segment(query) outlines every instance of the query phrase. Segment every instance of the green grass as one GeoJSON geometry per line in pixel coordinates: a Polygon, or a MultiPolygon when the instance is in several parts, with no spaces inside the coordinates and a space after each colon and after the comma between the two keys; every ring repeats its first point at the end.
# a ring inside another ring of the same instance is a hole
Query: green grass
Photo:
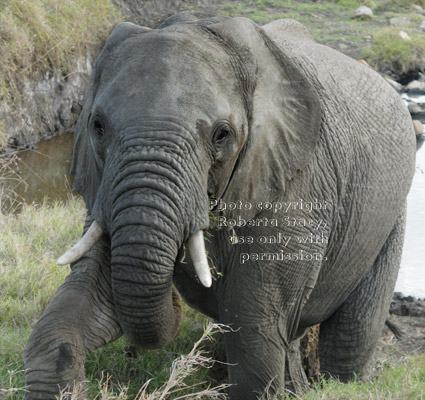
{"type": "Polygon", "coordinates": [[[388,365],[384,366],[379,375],[375,379],[365,382],[356,381],[344,384],[334,380],[323,380],[317,391],[303,396],[302,400],[361,400],[374,399],[383,400],[387,399],[392,400],[418,400],[425,399],[425,354],[411,358],[400,365],[388,365]]]}
{"type": "Polygon", "coordinates": [[[388,67],[395,71],[402,74],[418,68],[418,64],[425,54],[425,34],[403,27],[402,30],[406,32],[411,39],[407,40],[403,39],[399,33],[401,28],[393,27],[386,27],[375,33],[373,43],[370,47],[363,50],[363,54],[371,66],[378,70],[383,70],[388,67]]]}
{"type": "Polygon", "coordinates": [[[420,23],[425,17],[414,8],[414,4],[425,6],[425,0],[341,0],[314,2],[308,1],[280,0],[244,0],[230,2],[222,6],[221,11],[223,15],[237,16],[241,15],[252,19],[258,23],[265,24],[279,18],[293,18],[306,25],[317,41],[330,46],[339,49],[338,45],[343,42],[350,55],[356,58],[365,58],[369,64],[378,70],[384,70],[390,67],[399,75],[413,69],[418,69],[423,57],[424,51],[425,35],[417,29],[420,23]],[[369,6],[374,11],[375,19],[351,19],[352,12],[361,5],[369,6]],[[389,18],[404,16],[412,21],[411,25],[401,27],[389,27],[389,18]],[[398,33],[401,29],[407,32],[412,39],[408,41],[402,40],[398,33]]]}
{"type": "MultiPolygon", "coordinates": [[[[71,197],[66,205],[58,202],[36,206],[24,206],[19,214],[0,214],[0,361],[0,389],[23,388],[24,380],[22,353],[32,327],[38,319],[52,296],[68,274],[69,268],[56,265],[56,258],[81,236],[84,214],[84,203],[79,199],[71,197]]],[[[135,396],[144,383],[152,378],[148,390],[153,390],[166,383],[170,373],[171,362],[182,354],[188,353],[202,334],[205,317],[185,306],[182,324],[177,336],[171,344],[163,349],[155,351],[143,351],[134,347],[124,337],[92,353],[86,362],[87,378],[91,381],[88,393],[94,397],[104,385],[105,378],[109,373],[109,392],[113,389],[116,393],[119,387],[126,386],[128,396],[135,396]]],[[[198,373],[185,379],[186,384],[205,381],[207,373],[205,369],[201,369],[198,373]]],[[[22,392],[16,392],[13,399],[22,399],[22,392]]]]}
{"type": "MultiPolygon", "coordinates": [[[[26,206],[18,216],[0,214],[0,360],[0,388],[8,388],[10,377],[8,371],[23,371],[22,356],[23,348],[30,333],[31,328],[39,317],[56,289],[63,281],[68,272],[68,267],[57,267],[54,260],[65,248],[81,234],[82,216],[82,203],[72,199],[66,207],[58,203],[42,207],[26,206]]],[[[13,374],[13,387],[23,387],[22,373],[13,374]]]]}
{"type": "Polygon", "coordinates": [[[318,13],[329,13],[335,16],[343,13],[343,8],[338,5],[331,2],[320,3],[300,2],[290,0],[285,1],[249,0],[234,2],[223,5],[221,13],[225,15],[236,16],[244,16],[250,18],[260,24],[264,24],[280,18],[292,18],[305,23],[313,22],[314,18],[318,18],[318,13]]]}

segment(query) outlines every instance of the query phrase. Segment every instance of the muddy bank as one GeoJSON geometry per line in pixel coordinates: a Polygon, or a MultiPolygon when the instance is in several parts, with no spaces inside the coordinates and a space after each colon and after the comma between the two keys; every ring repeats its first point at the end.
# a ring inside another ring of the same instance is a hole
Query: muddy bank
{"type": "Polygon", "coordinates": [[[3,121],[4,126],[3,130],[6,136],[8,149],[34,148],[35,144],[42,140],[50,138],[59,134],[72,131],[80,113],[85,89],[92,69],[93,59],[92,55],[88,55],[84,58],[77,60],[76,70],[66,75],[59,73],[53,74],[48,72],[37,82],[26,80],[20,82],[21,88],[21,94],[10,106],[5,102],[0,103],[0,121],[3,121]]]}

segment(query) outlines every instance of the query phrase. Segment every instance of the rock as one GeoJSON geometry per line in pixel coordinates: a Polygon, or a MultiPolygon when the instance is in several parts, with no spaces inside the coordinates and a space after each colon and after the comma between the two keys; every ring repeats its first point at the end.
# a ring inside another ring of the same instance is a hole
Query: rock
{"type": "Polygon", "coordinates": [[[419,104],[413,102],[409,102],[411,103],[408,103],[408,109],[410,113],[410,114],[414,115],[416,114],[420,114],[424,112],[424,111],[419,104]]]}
{"type": "Polygon", "coordinates": [[[400,31],[399,34],[399,35],[403,40],[410,41],[411,39],[409,35],[404,31],[400,31]]]}
{"type": "Polygon", "coordinates": [[[390,79],[391,78],[386,78],[387,83],[394,89],[399,93],[401,93],[403,86],[399,83],[394,80],[390,79]]]}
{"type": "Polygon", "coordinates": [[[419,28],[421,31],[425,31],[425,20],[422,20],[420,26],[419,24],[419,28]]]}
{"type": "Polygon", "coordinates": [[[343,53],[347,51],[349,48],[350,47],[346,44],[344,43],[340,43],[336,46],[338,46],[338,50],[343,53]]]}
{"type": "Polygon", "coordinates": [[[414,297],[410,296],[406,297],[402,292],[395,292],[394,291],[392,300],[393,302],[405,300],[409,298],[410,299],[414,300],[414,297]]]}
{"type": "Polygon", "coordinates": [[[411,302],[407,302],[404,301],[400,302],[391,304],[391,308],[390,313],[400,316],[425,317],[425,307],[423,303],[419,301],[411,302]]]}
{"type": "Polygon", "coordinates": [[[413,124],[415,132],[415,133],[417,136],[421,136],[424,132],[424,127],[421,121],[417,120],[412,120],[413,124]]]}
{"type": "Polygon", "coordinates": [[[411,21],[406,17],[399,17],[395,18],[391,18],[389,21],[391,25],[406,25],[411,23],[411,21]]]}
{"type": "Polygon", "coordinates": [[[417,299],[412,296],[403,297],[401,293],[394,293],[393,299],[390,308],[390,314],[401,316],[425,317],[425,302],[417,299]]]}
{"type": "Polygon", "coordinates": [[[351,17],[353,19],[357,19],[357,18],[361,19],[363,18],[368,19],[372,19],[374,15],[373,16],[373,12],[369,7],[363,6],[361,6],[355,10],[351,17]]]}
{"type": "Polygon", "coordinates": [[[406,87],[407,92],[410,93],[421,94],[425,94],[425,82],[417,80],[413,80],[415,81],[411,81],[406,87]]]}

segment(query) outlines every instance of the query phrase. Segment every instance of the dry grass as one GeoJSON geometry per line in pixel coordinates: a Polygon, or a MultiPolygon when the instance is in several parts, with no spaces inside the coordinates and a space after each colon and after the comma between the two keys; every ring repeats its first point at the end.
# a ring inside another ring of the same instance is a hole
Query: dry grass
{"type": "Polygon", "coordinates": [[[120,18],[118,13],[109,0],[2,0],[0,4],[0,53],[1,57],[0,70],[0,97],[5,99],[9,102],[15,100],[22,90],[21,83],[25,77],[36,77],[49,71],[61,71],[68,74],[74,68],[76,59],[100,43],[107,35],[113,26],[120,18]]]}
{"type": "MultiPolygon", "coordinates": [[[[195,342],[191,351],[187,355],[182,355],[173,361],[170,371],[170,375],[168,381],[160,387],[149,393],[149,385],[152,380],[148,380],[140,389],[136,397],[130,397],[135,400],[162,400],[171,399],[176,400],[189,399],[208,399],[225,400],[229,398],[224,391],[230,385],[224,384],[213,387],[206,386],[206,382],[201,382],[194,384],[186,384],[187,379],[196,374],[199,369],[211,369],[216,362],[201,348],[204,342],[213,340],[213,335],[218,332],[223,333],[229,331],[229,328],[220,324],[208,323],[200,339],[195,342]]],[[[110,388],[110,377],[108,374],[100,383],[99,392],[95,400],[129,400],[128,387],[121,386],[118,393],[110,388]]],[[[70,389],[62,390],[59,400],[77,400],[88,393],[83,384],[70,389]]]]}
{"type": "MultiPolygon", "coordinates": [[[[26,184],[21,179],[16,167],[18,158],[17,152],[9,154],[7,157],[0,157],[0,214],[3,213],[9,214],[14,212],[21,203],[21,199],[16,195],[15,188],[19,185],[26,184]]],[[[0,150],[1,148],[1,142],[0,144],[0,150]]]]}

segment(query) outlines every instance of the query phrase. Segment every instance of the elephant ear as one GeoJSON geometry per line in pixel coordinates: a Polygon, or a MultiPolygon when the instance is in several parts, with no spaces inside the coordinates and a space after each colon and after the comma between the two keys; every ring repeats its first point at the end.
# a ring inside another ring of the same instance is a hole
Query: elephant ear
{"type": "Polygon", "coordinates": [[[117,46],[132,35],[149,31],[149,28],[141,27],[131,23],[124,22],[116,25],[107,39],[106,43],[97,59],[85,93],[85,99],[84,104],[76,125],[71,171],[74,178],[73,188],[82,195],[86,203],[87,208],[90,212],[95,202],[98,188],[102,177],[102,167],[96,160],[96,155],[91,144],[89,128],[90,118],[97,89],[102,65],[117,46]]]}
{"type": "Polygon", "coordinates": [[[255,205],[260,202],[270,202],[283,194],[288,181],[294,178],[298,171],[303,169],[311,159],[317,145],[321,123],[321,110],[319,96],[311,81],[289,55],[281,48],[256,24],[246,18],[235,18],[215,26],[219,34],[237,44],[241,52],[250,52],[257,65],[256,84],[250,100],[250,123],[248,137],[240,156],[231,180],[223,198],[224,202],[233,202],[239,200],[251,202],[254,207],[243,216],[248,218],[253,217],[257,211],[255,205]]]}

